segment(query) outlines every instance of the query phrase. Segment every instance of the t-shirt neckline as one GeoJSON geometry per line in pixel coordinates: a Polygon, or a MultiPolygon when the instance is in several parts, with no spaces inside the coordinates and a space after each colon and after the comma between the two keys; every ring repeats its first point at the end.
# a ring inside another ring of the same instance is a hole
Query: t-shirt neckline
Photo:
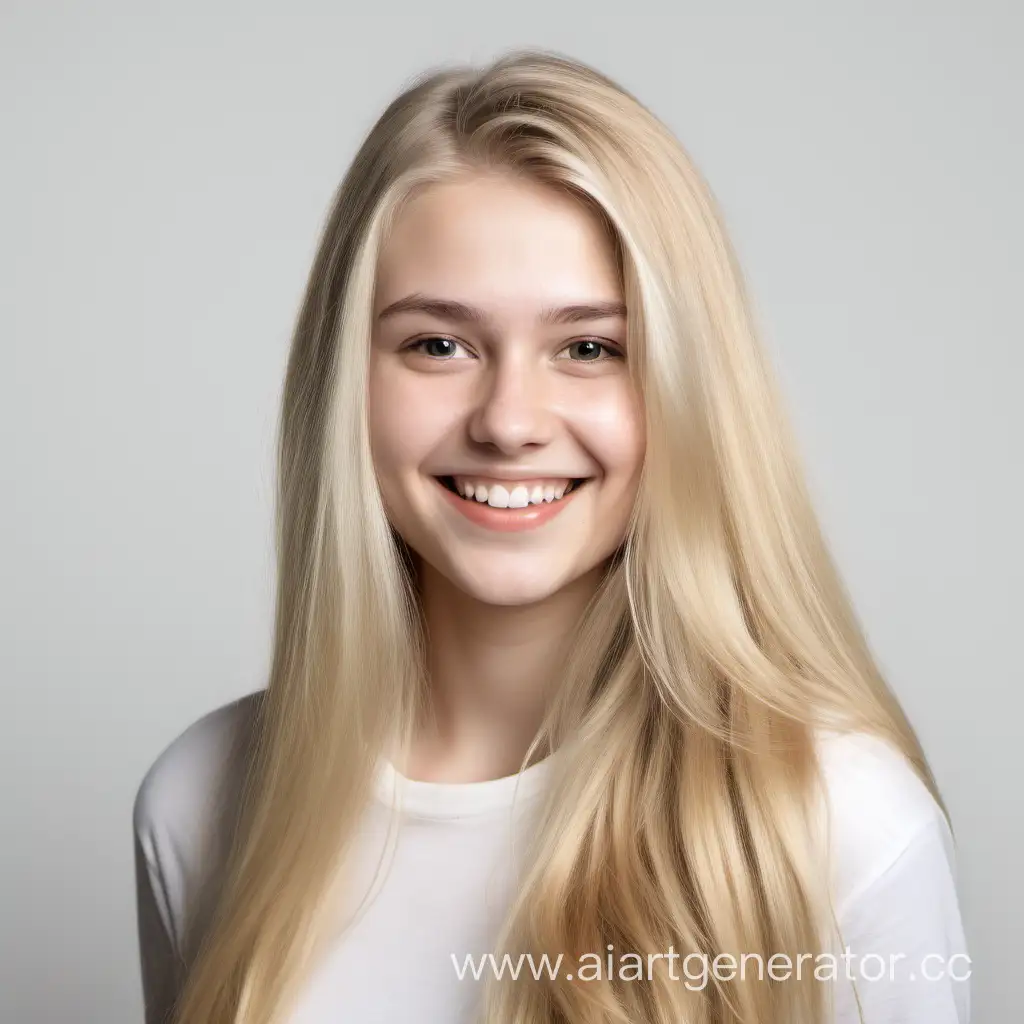
{"type": "Polygon", "coordinates": [[[550,755],[519,773],[491,780],[467,783],[432,782],[410,779],[403,775],[387,757],[380,757],[375,786],[376,797],[389,808],[398,803],[403,813],[419,818],[442,819],[456,819],[508,810],[541,794],[549,779],[555,755],[550,755]]]}

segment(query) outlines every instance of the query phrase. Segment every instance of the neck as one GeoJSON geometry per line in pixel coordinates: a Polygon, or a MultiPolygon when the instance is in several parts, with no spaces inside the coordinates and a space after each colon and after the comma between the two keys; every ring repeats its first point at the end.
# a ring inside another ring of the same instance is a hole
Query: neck
{"type": "Polygon", "coordinates": [[[524,606],[499,606],[480,603],[424,563],[420,566],[420,592],[427,634],[429,705],[418,727],[405,771],[409,777],[426,781],[470,782],[502,777],[517,772],[540,726],[565,653],[566,642],[575,631],[585,608],[601,581],[601,566],[540,602],[524,606]]]}

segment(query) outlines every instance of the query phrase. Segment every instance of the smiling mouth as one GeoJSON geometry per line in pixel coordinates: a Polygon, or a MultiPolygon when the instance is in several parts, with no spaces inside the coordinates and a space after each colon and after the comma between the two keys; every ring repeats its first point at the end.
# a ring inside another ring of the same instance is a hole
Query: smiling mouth
{"type": "Polygon", "coordinates": [[[441,476],[436,478],[443,487],[461,500],[471,504],[483,504],[494,508],[513,509],[556,503],[578,490],[588,482],[589,478],[572,478],[563,489],[536,486],[530,488],[512,481],[482,489],[477,489],[471,496],[461,493],[452,476],[441,476]]]}

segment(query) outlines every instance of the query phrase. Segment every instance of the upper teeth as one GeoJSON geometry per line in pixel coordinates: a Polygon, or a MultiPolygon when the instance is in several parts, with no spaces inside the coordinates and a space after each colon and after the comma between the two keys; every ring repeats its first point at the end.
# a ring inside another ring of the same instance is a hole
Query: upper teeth
{"type": "Polygon", "coordinates": [[[526,481],[514,484],[510,482],[504,484],[493,481],[483,481],[470,478],[453,477],[456,489],[464,497],[499,508],[523,508],[529,505],[553,501],[562,498],[570,484],[571,480],[526,481]]]}

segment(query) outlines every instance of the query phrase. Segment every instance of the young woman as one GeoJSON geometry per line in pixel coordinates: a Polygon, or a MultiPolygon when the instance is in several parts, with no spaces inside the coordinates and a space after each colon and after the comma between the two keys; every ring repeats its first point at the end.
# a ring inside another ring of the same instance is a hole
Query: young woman
{"type": "Polygon", "coordinates": [[[952,832],[920,745],[869,653],[821,535],[732,252],[708,189],[672,134],[630,94],[590,67],[548,52],[513,52],[486,68],[431,72],[393,102],[366,139],[339,190],[314,264],[293,341],[283,399],[279,459],[279,586],[269,686],[203,717],[165,749],[142,782],[134,809],[146,1021],[184,1024],[542,1022],[688,1024],[965,1024],[968,965],[954,886],[952,832]]]}

